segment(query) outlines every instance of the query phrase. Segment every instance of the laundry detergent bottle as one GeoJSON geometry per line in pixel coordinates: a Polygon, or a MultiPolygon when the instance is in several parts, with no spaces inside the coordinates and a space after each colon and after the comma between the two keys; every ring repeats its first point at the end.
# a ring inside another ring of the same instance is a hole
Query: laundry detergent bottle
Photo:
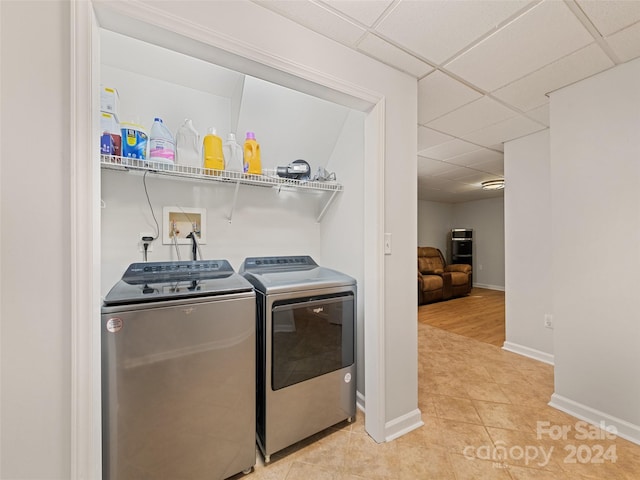
{"type": "Polygon", "coordinates": [[[178,130],[176,134],[176,163],[188,167],[202,167],[201,143],[199,134],[193,125],[192,120],[188,119],[185,119],[184,123],[178,130]]]}
{"type": "Polygon", "coordinates": [[[216,134],[216,129],[212,127],[205,136],[203,140],[203,167],[206,169],[204,173],[210,175],[217,175],[221,171],[225,169],[225,163],[222,146],[223,147],[222,139],[216,134]]]}
{"type": "Polygon", "coordinates": [[[246,135],[246,139],[244,143],[244,172],[249,174],[260,175],[262,174],[260,153],[260,147],[255,137],[255,133],[248,131],[246,135]]]}
{"type": "Polygon", "coordinates": [[[175,153],[176,147],[175,140],[170,130],[166,127],[161,118],[156,117],[151,129],[149,139],[149,161],[173,165],[175,162],[175,153]]]}
{"type": "Polygon", "coordinates": [[[223,145],[223,151],[225,162],[225,169],[228,171],[238,172],[243,173],[243,151],[241,146],[237,143],[235,133],[229,133],[227,139],[223,145]]]}
{"type": "Polygon", "coordinates": [[[146,132],[142,126],[136,123],[122,122],[121,125],[121,148],[123,157],[131,158],[141,160],[147,160],[148,137],[146,132]]]}

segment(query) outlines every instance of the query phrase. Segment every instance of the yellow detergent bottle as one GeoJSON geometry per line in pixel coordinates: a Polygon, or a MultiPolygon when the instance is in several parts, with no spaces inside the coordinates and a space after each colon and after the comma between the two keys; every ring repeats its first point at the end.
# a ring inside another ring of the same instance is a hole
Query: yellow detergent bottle
{"type": "Polygon", "coordinates": [[[220,171],[224,170],[225,164],[222,147],[222,139],[216,135],[216,129],[212,127],[204,137],[203,140],[203,166],[205,170],[204,174],[213,175],[218,175],[220,171]]]}
{"type": "Polygon", "coordinates": [[[244,173],[258,175],[262,174],[260,154],[260,147],[257,141],[256,141],[254,132],[247,132],[244,144],[244,163],[243,165],[244,173]]]}

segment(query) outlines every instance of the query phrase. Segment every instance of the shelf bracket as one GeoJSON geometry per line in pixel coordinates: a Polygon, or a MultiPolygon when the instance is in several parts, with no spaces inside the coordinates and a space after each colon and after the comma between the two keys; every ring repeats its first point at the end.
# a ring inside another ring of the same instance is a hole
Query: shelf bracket
{"type": "Polygon", "coordinates": [[[320,213],[317,218],[317,223],[321,222],[321,221],[325,214],[327,210],[333,201],[335,197],[338,192],[338,190],[334,190],[331,195],[329,199],[328,199],[320,213]]]}
{"type": "Polygon", "coordinates": [[[233,213],[236,205],[237,199],[240,184],[240,180],[236,181],[236,182],[233,199],[228,219],[229,224],[233,223],[232,222],[233,213]]]}

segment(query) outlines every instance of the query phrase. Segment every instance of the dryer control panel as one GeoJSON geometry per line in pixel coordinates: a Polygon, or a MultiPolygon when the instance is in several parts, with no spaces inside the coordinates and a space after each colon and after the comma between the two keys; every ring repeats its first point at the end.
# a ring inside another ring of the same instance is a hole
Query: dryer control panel
{"type": "Polygon", "coordinates": [[[271,257],[250,257],[245,259],[242,266],[241,271],[251,271],[255,272],[264,271],[272,271],[283,270],[290,271],[300,269],[305,269],[314,268],[318,266],[316,262],[309,256],[273,256],[271,257]]]}

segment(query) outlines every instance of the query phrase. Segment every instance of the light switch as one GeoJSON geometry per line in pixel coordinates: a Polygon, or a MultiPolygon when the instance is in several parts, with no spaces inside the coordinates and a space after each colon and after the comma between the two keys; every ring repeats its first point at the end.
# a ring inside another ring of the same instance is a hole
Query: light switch
{"type": "Polygon", "coordinates": [[[392,252],[392,234],[390,233],[385,233],[384,236],[384,251],[385,255],[390,255],[392,252]]]}

